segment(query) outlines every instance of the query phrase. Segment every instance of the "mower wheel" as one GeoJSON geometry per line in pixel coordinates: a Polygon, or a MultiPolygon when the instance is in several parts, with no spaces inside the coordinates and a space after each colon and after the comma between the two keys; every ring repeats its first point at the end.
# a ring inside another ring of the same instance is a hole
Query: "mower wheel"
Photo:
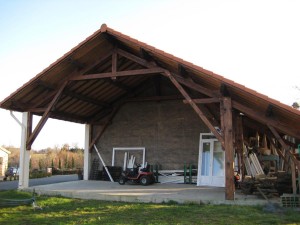
{"type": "Polygon", "coordinates": [[[140,179],[140,183],[145,186],[149,184],[150,182],[150,178],[147,176],[142,176],[140,179]]]}
{"type": "Polygon", "coordinates": [[[126,182],[126,178],[122,176],[118,179],[120,180],[117,182],[121,185],[124,185],[126,182]]]}

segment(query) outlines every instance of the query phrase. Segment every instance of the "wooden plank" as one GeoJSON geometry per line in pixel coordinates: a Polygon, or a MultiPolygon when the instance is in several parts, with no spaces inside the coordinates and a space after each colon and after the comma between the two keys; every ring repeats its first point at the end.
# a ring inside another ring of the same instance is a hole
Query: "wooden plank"
{"type": "Polygon", "coordinates": [[[174,85],[184,97],[194,110],[200,118],[211,131],[221,143],[223,147],[224,144],[224,140],[223,137],[222,137],[211,123],[203,113],[197,105],[193,102],[191,98],[188,94],[183,88],[172,75],[169,71],[166,71],[165,73],[168,78],[169,76],[169,78],[174,85]]]}
{"type": "Polygon", "coordinates": [[[74,81],[85,80],[97,79],[117,77],[128,76],[147,75],[155,74],[159,73],[163,73],[165,70],[159,67],[155,67],[147,69],[142,69],[123,71],[119,71],[114,73],[110,72],[104,73],[90,74],[86,75],[82,75],[71,78],[70,80],[74,81]]]}
{"type": "Polygon", "coordinates": [[[288,155],[292,160],[299,170],[300,168],[300,161],[298,161],[296,157],[292,154],[291,153],[288,146],[283,140],[280,136],[275,128],[269,125],[268,126],[269,128],[275,137],[279,142],[281,145],[284,150],[285,148],[285,156],[288,155]]]}
{"type": "Polygon", "coordinates": [[[284,156],[284,155],[281,151],[281,150],[277,148],[274,141],[273,141],[271,136],[269,135],[271,134],[267,134],[267,137],[271,145],[274,149],[276,149],[277,154],[283,159],[285,159],[284,156]]]}
{"type": "Polygon", "coordinates": [[[232,107],[231,98],[227,97],[223,97],[223,102],[224,110],[221,110],[221,117],[223,117],[224,126],[224,130],[225,150],[225,199],[228,200],[234,200],[234,194],[235,190],[234,181],[234,156],[233,135],[232,114],[232,107]]]}
{"type": "MultiPolygon", "coordinates": [[[[193,101],[197,104],[205,104],[216,103],[220,103],[220,98],[215,97],[213,98],[209,98],[197,99],[193,99],[193,101]]],[[[182,101],[186,104],[189,102],[186,100],[182,101]]]]}
{"type": "Polygon", "coordinates": [[[28,139],[26,145],[26,149],[29,150],[30,150],[32,145],[34,141],[45,124],[50,115],[50,112],[51,110],[58,100],[67,84],[68,84],[68,81],[65,81],[61,86],[52,100],[48,106],[42,117],[39,122],[36,126],[34,130],[28,139]]]}

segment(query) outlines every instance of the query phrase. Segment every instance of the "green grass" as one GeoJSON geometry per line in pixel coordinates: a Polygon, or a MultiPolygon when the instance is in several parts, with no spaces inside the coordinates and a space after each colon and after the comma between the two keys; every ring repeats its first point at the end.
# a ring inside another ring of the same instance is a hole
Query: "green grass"
{"type": "MultiPolygon", "coordinates": [[[[30,206],[24,206],[0,208],[0,224],[49,224],[53,225],[58,224],[300,224],[300,213],[292,210],[276,213],[264,212],[263,207],[237,206],[229,206],[197,205],[191,204],[183,205],[174,203],[158,204],[110,202],[91,200],[84,200],[56,197],[40,196],[36,198],[38,205],[42,207],[42,210],[35,210],[30,206]]],[[[0,198],[18,199],[26,198],[30,198],[32,194],[16,191],[0,191],[0,198]]]]}

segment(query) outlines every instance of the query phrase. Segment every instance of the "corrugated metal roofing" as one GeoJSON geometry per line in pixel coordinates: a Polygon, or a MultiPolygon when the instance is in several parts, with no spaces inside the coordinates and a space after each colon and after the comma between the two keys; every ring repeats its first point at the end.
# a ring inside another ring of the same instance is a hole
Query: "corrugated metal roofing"
{"type": "MultiPolygon", "coordinates": [[[[112,59],[111,54],[115,48],[119,48],[136,56],[142,58],[149,58],[157,63],[158,66],[178,74],[179,67],[183,67],[194,82],[209,90],[213,93],[220,93],[220,89],[225,85],[233,101],[242,104],[255,111],[256,114],[265,115],[271,109],[271,119],[276,121],[280,127],[284,127],[284,133],[289,134],[288,130],[295,137],[300,139],[300,111],[288,106],[210,71],[167,53],[123,34],[110,28],[103,24],[100,29],[56,61],[9,96],[0,103],[0,107],[5,109],[22,112],[27,111],[31,111],[36,115],[42,115],[63,81],[70,77],[81,73],[85,74],[111,72],[112,59]]],[[[141,75],[137,76],[124,76],[117,79],[106,78],[98,79],[73,81],[68,83],[57,103],[51,113],[50,117],[73,122],[84,123],[98,122],[112,110],[113,105],[123,98],[136,95],[138,89],[149,83],[149,75],[141,75]]],[[[141,65],[119,54],[117,59],[118,65],[118,71],[141,69],[146,68],[141,65]]]]}

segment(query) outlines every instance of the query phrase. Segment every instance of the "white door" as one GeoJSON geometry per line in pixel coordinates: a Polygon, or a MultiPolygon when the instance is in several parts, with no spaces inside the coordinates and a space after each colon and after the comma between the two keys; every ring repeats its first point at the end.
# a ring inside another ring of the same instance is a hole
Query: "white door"
{"type": "Polygon", "coordinates": [[[200,139],[199,155],[198,170],[198,174],[197,185],[200,186],[204,185],[208,186],[225,187],[225,170],[224,166],[225,156],[224,152],[222,149],[221,144],[212,134],[210,137],[206,134],[201,134],[200,139]]]}

